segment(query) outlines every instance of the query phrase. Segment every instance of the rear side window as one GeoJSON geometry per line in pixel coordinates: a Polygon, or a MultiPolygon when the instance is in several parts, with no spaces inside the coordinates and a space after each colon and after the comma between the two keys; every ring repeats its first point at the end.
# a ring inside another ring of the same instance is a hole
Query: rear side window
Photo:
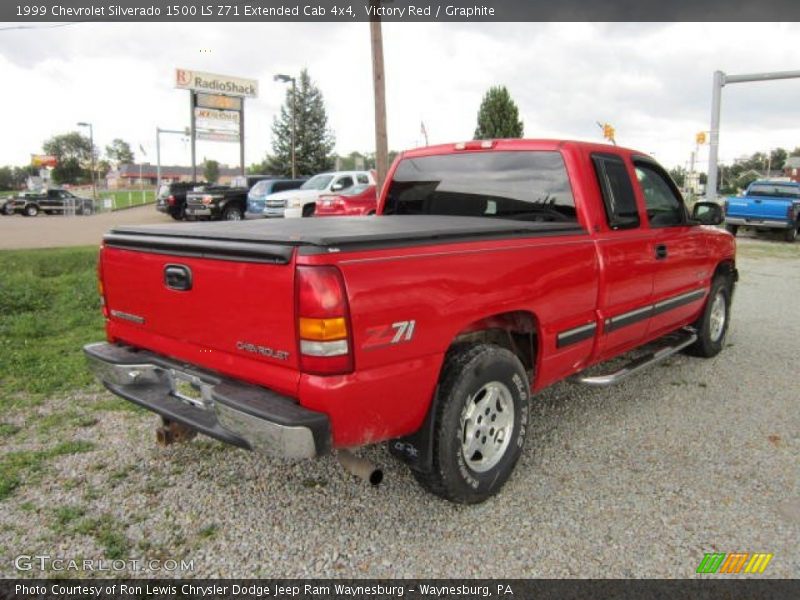
{"type": "Polygon", "coordinates": [[[366,174],[358,174],[357,177],[357,182],[360,184],[368,184],[369,180],[366,174]]]}
{"type": "Polygon", "coordinates": [[[800,198],[800,188],[793,186],[765,183],[760,184],[752,184],[747,193],[750,196],[781,197],[788,198],[800,198]]]}
{"type": "Polygon", "coordinates": [[[633,188],[623,159],[617,155],[607,154],[593,154],[592,159],[602,194],[606,216],[609,227],[616,229],[636,228],[640,225],[640,221],[633,188]]]}
{"type": "Polygon", "coordinates": [[[568,176],[561,154],[553,151],[507,151],[503,152],[467,152],[402,160],[397,167],[388,192],[384,214],[479,216],[530,221],[577,222],[576,210],[568,176]]]}

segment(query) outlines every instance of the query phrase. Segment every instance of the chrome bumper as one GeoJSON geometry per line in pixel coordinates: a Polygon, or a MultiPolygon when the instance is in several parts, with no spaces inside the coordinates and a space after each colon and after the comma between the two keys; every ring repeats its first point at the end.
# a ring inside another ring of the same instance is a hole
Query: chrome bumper
{"type": "Polygon", "coordinates": [[[757,219],[753,219],[734,217],[726,217],[725,223],[727,224],[746,227],[778,229],[788,229],[794,226],[794,224],[787,221],[777,221],[757,219]]]}
{"type": "Polygon", "coordinates": [[[129,347],[106,343],[85,345],[84,350],[90,368],[98,379],[112,392],[152,411],[167,419],[179,422],[205,434],[231,444],[291,460],[310,458],[329,452],[331,444],[330,425],[326,415],[303,408],[293,400],[267,389],[225,379],[215,374],[144,351],[137,351],[129,347]],[[187,387],[193,391],[191,396],[183,392],[187,387]]]}

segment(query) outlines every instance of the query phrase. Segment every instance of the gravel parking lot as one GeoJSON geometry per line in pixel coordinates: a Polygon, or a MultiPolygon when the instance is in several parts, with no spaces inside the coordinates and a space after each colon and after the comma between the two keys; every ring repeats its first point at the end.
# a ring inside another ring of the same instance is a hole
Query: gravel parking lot
{"type": "Polygon", "coordinates": [[[681,355],[611,389],[591,389],[563,382],[534,397],[528,444],[515,473],[500,495],[477,507],[455,506],[423,492],[403,467],[380,446],[362,453],[385,467],[385,482],[378,488],[367,487],[342,470],[333,458],[288,465],[203,438],[165,449],[154,445],[155,416],[128,408],[99,389],[49,400],[32,408],[20,407],[2,416],[7,431],[18,431],[1,439],[6,450],[37,452],[57,441],[90,441],[23,474],[22,484],[0,504],[0,575],[14,577],[13,556],[40,553],[70,558],[132,558],[193,560],[193,569],[182,576],[389,577],[692,577],[705,552],[773,552],[765,577],[800,577],[800,555],[797,542],[800,531],[800,420],[797,403],[800,320],[800,246],[744,239],[741,244],[740,274],[728,347],[715,359],[704,360],[681,355]]]}

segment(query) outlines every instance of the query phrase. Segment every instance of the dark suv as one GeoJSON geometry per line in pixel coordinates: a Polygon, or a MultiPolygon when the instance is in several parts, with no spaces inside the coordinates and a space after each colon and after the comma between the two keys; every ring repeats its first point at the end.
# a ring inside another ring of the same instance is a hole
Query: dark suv
{"type": "Polygon", "coordinates": [[[186,216],[186,201],[187,193],[191,191],[196,187],[206,185],[206,182],[175,182],[167,184],[165,183],[160,186],[157,194],[156,209],[161,212],[168,214],[175,220],[183,220],[186,216]]]}
{"type": "Polygon", "coordinates": [[[188,193],[186,203],[186,214],[188,218],[198,218],[215,220],[219,219],[230,220],[240,220],[244,218],[247,206],[247,198],[249,190],[260,181],[272,178],[268,175],[249,175],[236,177],[232,182],[231,186],[223,185],[208,186],[188,193]]]}

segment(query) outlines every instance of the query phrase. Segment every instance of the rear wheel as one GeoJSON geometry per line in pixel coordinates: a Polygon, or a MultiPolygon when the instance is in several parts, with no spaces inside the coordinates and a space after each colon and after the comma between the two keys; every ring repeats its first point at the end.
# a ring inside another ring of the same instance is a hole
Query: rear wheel
{"type": "Polygon", "coordinates": [[[303,208],[302,213],[302,217],[311,217],[313,216],[315,212],[316,204],[314,203],[309,203],[311,204],[306,204],[303,208]]]}
{"type": "Polygon", "coordinates": [[[433,465],[430,472],[412,471],[415,477],[428,491],[453,502],[472,504],[484,501],[499,491],[510,476],[521,454],[527,429],[529,384],[524,367],[514,353],[495,345],[478,344],[456,347],[448,353],[438,388],[435,407],[433,465]]]}
{"type": "Polygon", "coordinates": [[[232,205],[225,208],[223,214],[223,219],[228,220],[235,221],[242,220],[243,216],[242,210],[237,206],[232,205]]]}
{"type": "Polygon", "coordinates": [[[39,212],[39,208],[35,205],[29,205],[24,208],[24,215],[26,216],[33,217],[37,216],[39,212]]]}
{"type": "Polygon", "coordinates": [[[172,218],[177,221],[180,221],[186,219],[185,208],[181,208],[180,210],[176,211],[170,211],[169,213],[172,218]]]}
{"type": "Polygon", "coordinates": [[[725,224],[725,229],[734,236],[736,236],[738,232],[739,226],[737,225],[725,224]]]}
{"type": "Polygon", "coordinates": [[[784,240],[788,242],[793,242],[797,240],[798,234],[798,225],[794,225],[788,229],[784,233],[784,240]]]}
{"type": "Polygon", "coordinates": [[[698,340],[687,349],[693,355],[709,358],[717,355],[723,348],[727,334],[730,317],[731,295],[731,284],[729,278],[724,276],[717,276],[713,281],[704,311],[700,318],[694,325],[698,334],[698,340]]]}

